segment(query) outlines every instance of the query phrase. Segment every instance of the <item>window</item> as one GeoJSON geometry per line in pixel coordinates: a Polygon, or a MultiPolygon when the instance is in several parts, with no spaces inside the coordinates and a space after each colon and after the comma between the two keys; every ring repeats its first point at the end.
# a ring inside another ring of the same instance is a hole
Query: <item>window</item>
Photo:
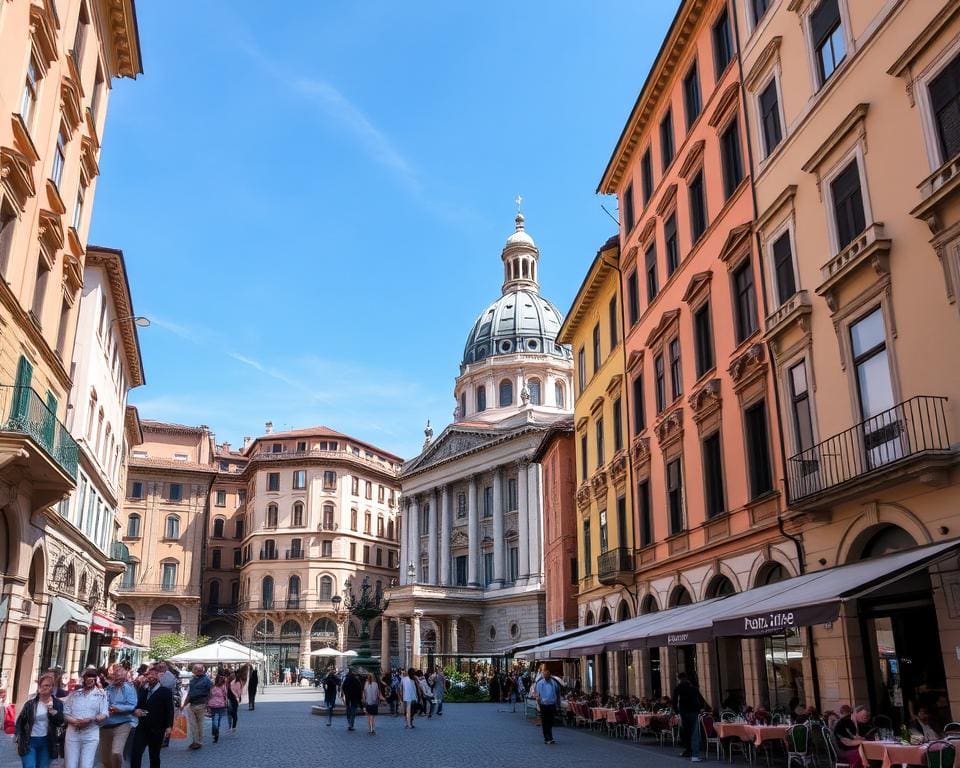
{"type": "Polygon", "coordinates": [[[744,410],[744,415],[748,470],[750,485],[751,499],[756,498],[772,490],[773,486],[770,459],[765,400],[761,400],[744,410]]]}
{"type": "Polygon", "coordinates": [[[278,527],[278,506],[272,503],[268,505],[266,512],[266,528],[274,528],[278,527]]]}
{"type": "Polygon", "coordinates": [[[493,490],[492,486],[485,486],[483,489],[483,510],[482,515],[485,519],[493,516],[493,490]]]}
{"type": "Polygon", "coordinates": [[[215,497],[215,506],[220,507],[226,507],[226,490],[217,490],[215,497]]]}
{"type": "Polygon", "coordinates": [[[674,338],[669,344],[669,352],[671,379],[671,394],[672,400],[676,400],[683,392],[682,380],[680,342],[679,338],[674,338]]]}
{"type": "Polygon", "coordinates": [[[586,481],[588,477],[588,456],[587,451],[588,441],[587,434],[581,435],[580,443],[581,473],[581,480],[586,481]]]}
{"type": "Polygon", "coordinates": [[[508,578],[510,582],[516,582],[519,576],[519,554],[518,547],[510,547],[509,551],[508,578]]]}
{"type": "Polygon", "coordinates": [[[592,575],[592,553],[591,530],[590,520],[585,520],[582,525],[583,533],[584,563],[584,577],[592,575]]]}
{"type": "Polygon", "coordinates": [[[143,492],[143,481],[132,481],[131,486],[130,499],[142,499],[144,495],[143,492]]]}
{"type": "Polygon", "coordinates": [[[579,389],[579,394],[582,394],[586,388],[585,350],[582,346],[578,351],[577,365],[577,369],[579,389]]]}
{"type": "MultiPolygon", "coordinates": [[[[895,405],[894,395],[890,373],[888,354],[886,347],[885,327],[881,308],[877,307],[850,327],[850,333],[861,416],[863,420],[872,419],[895,405]]],[[[879,444],[869,432],[883,425],[878,423],[881,419],[874,419],[870,426],[864,429],[869,448],[879,444]]]]}
{"type": "Polygon", "coordinates": [[[769,83],[761,92],[758,99],[762,134],[765,155],[770,155],[782,140],[782,130],[779,107],[779,101],[776,80],[772,78],[769,83]]]}
{"type": "Polygon", "coordinates": [[[182,501],[182,485],[179,483],[169,483],[168,501],[182,501]]]}
{"type": "Polygon", "coordinates": [[[65,164],[65,160],[67,139],[65,129],[61,126],[58,133],[56,145],[53,156],[50,178],[58,189],[61,185],[63,168],[65,164]]]}
{"type": "Polygon", "coordinates": [[[737,189],[744,177],[738,119],[734,119],[721,137],[721,147],[725,200],[729,198],[737,189]]]}
{"type": "Polygon", "coordinates": [[[383,552],[382,548],[378,547],[375,550],[375,564],[382,567],[383,563],[383,552]]]}
{"type": "Polygon", "coordinates": [[[634,415],[633,421],[634,425],[634,432],[638,434],[642,432],[645,428],[645,413],[643,397],[644,396],[642,375],[638,375],[633,381],[632,397],[633,401],[634,415]]]}
{"type": "MultiPolygon", "coordinates": [[[[31,311],[32,317],[37,323],[42,325],[42,318],[46,289],[50,271],[45,258],[41,255],[38,260],[33,300],[31,311]]],[[[99,449],[99,442],[96,447],[97,452],[99,449]]]]}
{"type": "Polygon", "coordinates": [[[458,519],[466,517],[468,513],[467,506],[467,498],[465,493],[459,492],[457,495],[457,517],[458,519]]]}
{"type": "Polygon", "coordinates": [[[356,477],[351,477],[351,494],[355,496],[359,496],[359,479],[356,477]]]}
{"type": "Polygon", "coordinates": [[[941,153],[941,161],[945,162],[960,153],[960,55],[958,55],[930,82],[929,91],[932,110],[941,153]]]}
{"type": "Polygon", "coordinates": [[[659,291],[657,268],[656,244],[652,242],[645,255],[645,268],[647,295],[648,303],[652,303],[659,291]]]}
{"type": "Polygon", "coordinates": [[[364,545],[363,547],[362,554],[363,558],[362,562],[365,564],[370,564],[370,556],[371,550],[370,545],[364,545]]]}
{"type": "Polygon", "coordinates": [[[820,84],[824,84],[830,77],[845,57],[845,43],[843,29],[839,9],[838,0],[823,0],[820,4],[811,14],[810,27],[820,84]]]}
{"type": "Polygon", "coordinates": [[[292,527],[302,527],[304,524],[304,507],[303,503],[298,501],[294,503],[292,510],[292,527]]]}
{"type": "Polygon", "coordinates": [[[243,562],[242,557],[242,548],[233,548],[233,567],[237,568],[241,567],[243,562]]]}
{"type": "Polygon", "coordinates": [[[661,413],[666,406],[665,371],[663,355],[659,354],[655,359],[654,363],[655,375],[655,398],[657,413],[661,413]]]}
{"type": "Polygon", "coordinates": [[[130,538],[139,538],[141,529],[141,515],[133,513],[128,518],[127,531],[126,535],[130,538]]]}
{"type": "Polygon", "coordinates": [[[382,515],[378,515],[377,522],[377,536],[381,538],[385,536],[385,523],[384,519],[382,515]]]}
{"type": "Polygon", "coordinates": [[[274,586],[274,579],[270,576],[266,576],[262,579],[261,586],[261,607],[266,608],[273,608],[274,586]]]}
{"type": "Polygon", "coordinates": [[[235,521],[235,530],[234,539],[242,539],[244,536],[245,521],[242,517],[235,521]]]}
{"type": "Polygon", "coordinates": [[[224,536],[225,519],[219,516],[214,519],[213,534],[212,534],[214,538],[223,538],[224,536]]]}
{"type": "Polygon", "coordinates": [[[619,397],[614,400],[612,409],[613,417],[613,425],[614,451],[619,452],[623,447],[622,420],[622,399],[619,397]]]}
{"type": "Polygon", "coordinates": [[[513,401],[513,383],[508,379],[503,379],[499,385],[499,407],[506,407],[512,405],[513,401]]]}
{"type": "Polygon", "coordinates": [[[365,499],[372,500],[373,495],[372,490],[373,486],[371,481],[365,481],[365,499]]]}
{"type": "Polygon", "coordinates": [[[650,546],[653,542],[653,526],[652,513],[650,501],[650,487],[648,479],[638,483],[638,507],[640,522],[640,546],[645,547],[650,546]]]}
{"type": "Polygon", "coordinates": [[[270,472],[267,476],[267,491],[275,492],[280,490],[280,472],[270,472]]]}
{"type": "Polygon", "coordinates": [[[597,418],[595,427],[596,447],[596,452],[597,468],[602,467],[605,461],[604,446],[604,424],[602,418],[597,418]]]}
{"type": "Polygon", "coordinates": [[[610,326],[610,348],[611,352],[615,349],[618,343],[618,328],[619,324],[618,319],[619,313],[618,308],[617,298],[615,294],[610,300],[608,306],[609,328],[610,326]]]}
{"type": "Polygon", "coordinates": [[[8,199],[4,197],[0,202],[0,276],[6,274],[13,242],[13,237],[17,220],[17,215],[12,205],[8,199]]]}
{"type": "Polygon", "coordinates": [[[349,546],[349,560],[356,562],[356,548],[357,546],[355,542],[351,542],[349,546]]]}
{"type": "MultiPolygon", "coordinates": [[[[429,533],[430,511],[429,504],[425,504],[422,510],[422,533],[424,534],[429,533]]],[[[364,533],[368,535],[372,534],[372,515],[370,512],[366,512],[364,516],[364,533]]]]}
{"type": "Polygon", "coordinates": [[[555,383],[555,396],[556,406],[559,408],[566,408],[565,399],[565,395],[563,383],[559,381],[555,383]]]}
{"type": "Polygon", "coordinates": [[[641,176],[643,203],[645,208],[653,192],[653,179],[650,149],[648,148],[644,154],[641,161],[641,176]]]}
{"type": "Polygon", "coordinates": [[[599,512],[599,544],[600,552],[603,553],[607,551],[609,546],[607,515],[606,509],[599,512]]]}
{"type": "Polygon", "coordinates": [[[695,244],[707,229],[707,215],[705,191],[703,181],[703,173],[701,169],[691,181],[689,188],[689,197],[692,240],[695,244]]]}
{"type": "Polygon", "coordinates": [[[333,579],[329,576],[322,576],[320,579],[320,599],[322,600],[329,601],[333,595],[333,579]]]}
{"type": "Polygon", "coordinates": [[[695,60],[684,80],[684,102],[686,114],[687,129],[691,127],[700,113],[702,107],[700,85],[697,64],[695,60]]]}
{"type": "Polygon", "coordinates": [[[173,591],[177,585],[177,562],[167,562],[161,564],[161,589],[164,591],[173,591]]]}
{"type": "Polygon", "coordinates": [[[476,394],[476,408],[477,412],[482,412],[486,410],[486,395],[485,386],[482,385],[478,387],[476,394]]]}
{"type": "MultiPolygon", "coordinates": [[[[321,541],[321,557],[328,558],[332,557],[332,540],[327,539],[321,541]]],[[[350,545],[353,547],[354,545],[350,545]]]]}
{"type": "Polygon", "coordinates": [[[89,16],[85,4],[81,3],[75,35],[73,48],[71,54],[78,72],[82,72],[82,65],[84,45],[89,24],[89,16]]]}
{"type": "Polygon", "coordinates": [[[468,560],[467,556],[460,555],[455,558],[455,579],[456,586],[467,586],[467,574],[468,560]]]}
{"type": "Polygon", "coordinates": [[[684,528],[682,473],[681,458],[677,457],[668,463],[666,468],[667,480],[667,495],[670,530],[671,535],[680,533],[684,528]]]}
{"type": "Polygon", "coordinates": [[[41,78],[38,74],[38,68],[32,55],[29,60],[21,102],[20,111],[20,115],[24,123],[28,129],[32,128],[32,123],[38,98],[39,82],[41,78]]]}
{"type": "Polygon", "coordinates": [[[778,305],[781,305],[794,295],[796,288],[790,237],[788,230],[782,234],[773,244],[772,249],[777,296],[776,297],[778,305]]]}
{"type": "Polygon", "coordinates": [[[830,185],[836,225],[839,250],[843,250],[857,235],[865,229],[865,217],[858,164],[855,158],[840,172],[830,185]]]}
{"type": "Polygon", "coordinates": [[[222,554],[222,550],[219,548],[214,548],[211,552],[211,567],[214,569],[221,569],[222,554]]]}
{"type": "Polygon", "coordinates": [[[808,450],[814,445],[812,416],[805,361],[790,367],[788,379],[792,422],[794,430],[795,448],[798,453],[808,450]]]}
{"type": "Polygon", "coordinates": [[[748,257],[733,273],[734,298],[735,302],[735,320],[737,343],[741,343],[757,330],[756,300],[755,296],[752,264],[748,257]]]}
{"type": "Polygon", "coordinates": [[[136,576],[138,564],[137,562],[131,561],[126,564],[126,568],[123,575],[120,587],[122,589],[132,589],[136,582],[136,576]]]}
{"type": "Polygon", "coordinates": [[[710,306],[709,301],[697,309],[694,314],[694,334],[696,358],[696,373],[698,379],[715,367],[714,344],[712,333],[710,306]]]}
{"type": "Polygon", "coordinates": [[[715,432],[702,441],[702,453],[705,499],[705,512],[708,520],[726,512],[721,455],[721,442],[719,432],[715,432]]]}
{"type": "Polygon", "coordinates": [[[625,232],[629,233],[632,230],[635,223],[635,215],[633,195],[633,187],[631,183],[626,188],[623,195],[623,211],[625,232]]]}
{"type": "Polygon", "coordinates": [[[507,498],[506,511],[514,511],[518,509],[518,482],[516,478],[509,478],[507,481],[507,498]]]}
{"type": "Polygon", "coordinates": [[[483,582],[484,586],[490,585],[494,579],[494,561],[492,552],[485,552],[483,555],[483,582]]]}
{"type": "Polygon", "coordinates": [[[306,470],[297,470],[293,472],[293,482],[292,486],[293,490],[302,490],[306,488],[306,470]]]}
{"type": "Polygon", "coordinates": [[[592,335],[593,363],[593,371],[595,375],[598,372],[602,364],[602,360],[600,338],[600,326],[598,322],[594,327],[592,335]]]}
{"type": "Polygon", "coordinates": [[[733,44],[730,21],[728,12],[725,7],[712,28],[715,75],[718,80],[733,57],[733,44]]]}
{"type": "Polygon", "coordinates": [[[660,124],[660,144],[661,152],[662,168],[665,172],[673,160],[675,154],[673,121],[672,116],[672,109],[668,109],[663,118],[660,124]]]}
{"type": "Polygon", "coordinates": [[[772,0],[749,0],[750,9],[754,26],[763,18],[772,0]]]}
{"type": "Polygon", "coordinates": [[[325,470],[323,476],[323,490],[336,490],[337,482],[337,472],[330,470],[325,470]]]}
{"type": "Polygon", "coordinates": [[[639,295],[637,273],[633,271],[627,276],[627,286],[628,306],[629,320],[631,327],[637,324],[639,320],[639,295]]]}
{"type": "Polygon", "coordinates": [[[679,246],[677,236],[676,217],[674,212],[666,221],[664,225],[664,232],[666,263],[667,273],[668,278],[675,272],[679,265],[679,246]]]}
{"type": "Polygon", "coordinates": [[[532,405],[541,405],[542,401],[541,388],[541,383],[539,379],[530,379],[527,383],[527,387],[529,398],[529,403],[532,405]]]}

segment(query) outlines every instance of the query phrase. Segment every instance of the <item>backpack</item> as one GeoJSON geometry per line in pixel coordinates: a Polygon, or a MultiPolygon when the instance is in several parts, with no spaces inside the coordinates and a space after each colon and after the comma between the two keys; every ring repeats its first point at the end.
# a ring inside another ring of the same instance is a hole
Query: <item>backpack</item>
{"type": "Polygon", "coordinates": [[[15,704],[8,704],[4,707],[3,732],[8,735],[12,735],[16,732],[15,722],[16,724],[15,708],[15,704]]]}

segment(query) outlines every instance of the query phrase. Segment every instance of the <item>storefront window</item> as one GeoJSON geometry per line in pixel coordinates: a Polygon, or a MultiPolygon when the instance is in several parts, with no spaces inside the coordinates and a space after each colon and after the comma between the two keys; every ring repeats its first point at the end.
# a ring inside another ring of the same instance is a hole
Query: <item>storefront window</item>
{"type": "Polygon", "coordinates": [[[773,709],[780,707],[791,711],[799,704],[807,704],[804,687],[803,668],[804,648],[798,629],[791,629],[784,635],[771,636],[763,638],[764,666],[769,697],[769,707],[773,709]]]}

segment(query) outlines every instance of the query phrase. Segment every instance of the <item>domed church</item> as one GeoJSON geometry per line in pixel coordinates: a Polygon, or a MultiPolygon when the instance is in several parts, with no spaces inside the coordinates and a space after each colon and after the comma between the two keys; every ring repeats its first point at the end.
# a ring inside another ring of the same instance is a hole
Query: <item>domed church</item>
{"type": "Polygon", "coordinates": [[[433,661],[447,663],[453,656],[490,656],[519,641],[544,635],[543,508],[541,466],[530,459],[552,426],[571,419],[573,406],[571,349],[556,342],[563,318],[556,306],[540,294],[538,249],[520,212],[502,250],[503,278],[501,295],[479,314],[468,333],[454,390],[454,419],[435,440],[428,423],[423,452],[403,466],[402,476],[400,584],[391,590],[387,616],[399,623],[401,664],[423,667],[433,661]]]}

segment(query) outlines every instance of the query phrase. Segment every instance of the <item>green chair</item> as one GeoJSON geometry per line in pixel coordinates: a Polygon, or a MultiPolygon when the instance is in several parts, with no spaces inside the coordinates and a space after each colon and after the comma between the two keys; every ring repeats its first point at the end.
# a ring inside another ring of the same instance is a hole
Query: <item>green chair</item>
{"type": "Polygon", "coordinates": [[[955,745],[947,741],[940,740],[930,743],[927,750],[926,762],[927,768],[954,768],[957,753],[955,745]]]}
{"type": "Polygon", "coordinates": [[[784,738],[787,745],[787,768],[798,763],[803,768],[814,768],[815,761],[812,749],[812,741],[809,730],[805,725],[799,724],[789,728],[784,738]]]}

